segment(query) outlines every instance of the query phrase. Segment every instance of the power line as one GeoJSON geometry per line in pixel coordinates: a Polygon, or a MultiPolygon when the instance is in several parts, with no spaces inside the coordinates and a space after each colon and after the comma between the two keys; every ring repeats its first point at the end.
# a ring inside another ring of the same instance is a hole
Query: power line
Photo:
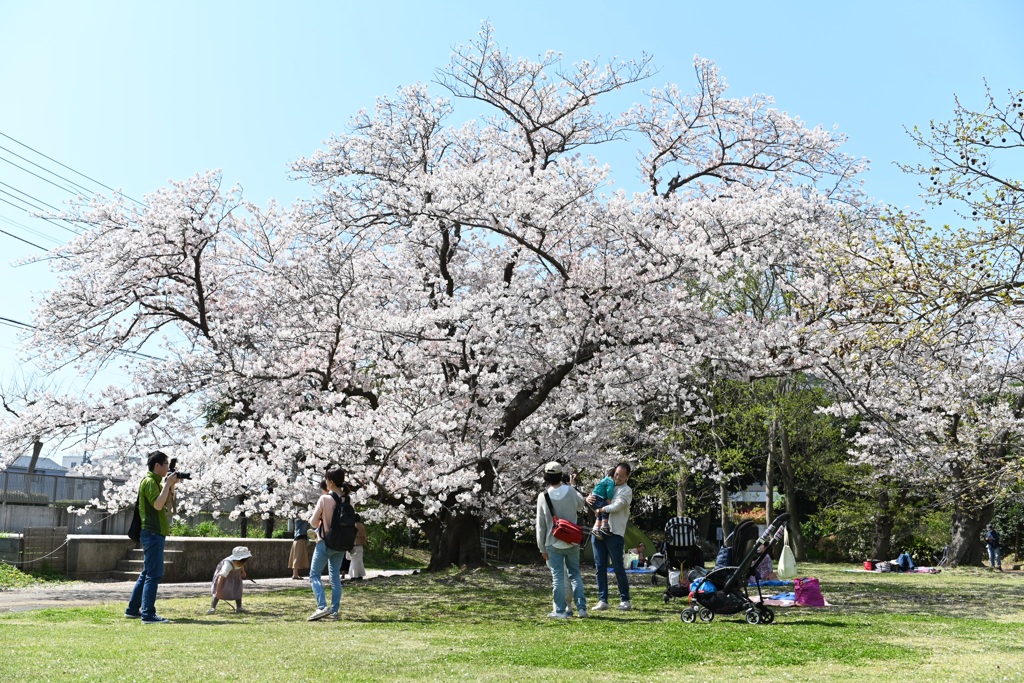
{"type": "Polygon", "coordinates": [[[0,233],[39,249],[47,253],[49,250],[28,240],[22,238],[18,236],[4,230],[0,229],[0,233]]]}
{"type": "Polygon", "coordinates": [[[73,195],[78,195],[79,193],[69,188],[59,184],[32,171],[10,160],[0,156],[0,161],[3,161],[49,184],[73,195]]]}
{"type": "Polygon", "coordinates": [[[16,227],[29,233],[50,241],[58,245],[61,244],[60,240],[47,234],[11,219],[0,214],[0,221],[8,224],[14,227],[16,227]]]}
{"type": "Polygon", "coordinates": [[[34,329],[34,326],[18,321],[8,318],[4,317],[0,317],[0,324],[3,324],[21,329],[34,329]]]}
{"type": "MultiPolygon", "coordinates": [[[[15,187],[1,181],[0,184],[11,189],[29,199],[60,213],[61,209],[15,187]]],[[[40,211],[45,211],[42,207],[25,200],[15,197],[15,199],[31,206],[40,211]]],[[[68,227],[54,223],[55,225],[75,234],[80,234],[80,231],[72,227],[68,227]]],[[[0,191],[9,196],[15,196],[5,191],[1,190],[0,191]]],[[[58,219],[67,223],[66,219],[58,219]]],[[[41,216],[36,216],[48,220],[41,216]]]]}
{"type": "MultiPolygon", "coordinates": [[[[0,316],[0,324],[3,324],[20,329],[38,329],[35,325],[26,323],[6,317],[0,316]]],[[[164,359],[137,351],[120,349],[116,349],[115,352],[119,353],[148,359],[161,361],[166,359],[164,359]]]]}
{"type": "Polygon", "coordinates": [[[103,183],[96,180],[87,175],[76,170],[68,166],[22,142],[0,131],[0,136],[8,139],[60,166],[98,185],[132,201],[141,206],[145,206],[145,204],[108,186],[103,183]]]}
{"type": "Polygon", "coordinates": [[[0,149],[7,152],[41,170],[69,183],[73,186],[83,191],[92,194],[91,190],[74,181],[54,172],[11,150],[4,146],[0,145],[0,149]]]}
{"type": "MultiPolygon", "coordinates": [[[[64,229],[73,234],[77,235],[78,233],[64,226],[59,224],[44,216],[34,215],[30,209],[17,205],[7,200],[0,199],[0,200],[25,212],[31,216],[48,222],[64,229]]],[[[17,201],[27,205],[33,209],[41,210],[39,207],[4,190],[0,189],[0,193],[8,196],[17,201]]],[[[49,239],[53,239],[55,242],[60,243],[60,241],[47,236],[49,239]]]]}

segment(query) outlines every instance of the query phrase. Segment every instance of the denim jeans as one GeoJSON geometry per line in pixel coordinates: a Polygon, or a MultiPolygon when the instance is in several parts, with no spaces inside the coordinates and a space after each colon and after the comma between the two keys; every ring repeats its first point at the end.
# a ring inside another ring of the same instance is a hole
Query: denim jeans
{"type": "Polygon", "coordinates": [[[615,574],[619,593],[620,601],[630,601],[629,585],[623,562],[624,540],[622,536],[611,534],[601,539],[592,536],[592,542],[596,568],[596,575],[598,590],[598,597],[600,601],[608,602],[608,580],[607,569],[610,561],[615,574]]]}
{"type": "Polygon", "coordinates": [[[155,604],[157,589],[164,572],[164,559],[165,537],[157,533],[142,530],[140,534],[140,542],[143,548],[144,556],[144,566],[133,589],[126,613],[133,615],[140,614],[145,621],[156,617],[155,604]]]}
{"type": "Polygon", "coordinates": [[[595,496],[595,500],[592,504],[588,504],[589,508],[595,512],[595,527],[599,526],[602,521],[607,522],[609,517],[608,513],[602,513],[597,511],[599,510],[608,504],[607,500],[599,496],[595,496]]]}
{"type": "Polygon", "coordinates": [[[340,570],[346,554],[344,550],[332,550],[327,547],[324,541],[320,540],[316,544],[311,562],[310,573],[310,581],[319,611],[327,607],[326,598],[321,576],[326,563],[328,566],[332,589],[332,598],[331,611],[335,613],[339,612],[342,593],[342,586],[340,576],[340,570]]]}
{"type": "Polygon", "coordinates": [[[1001,568],[1001,547],[999,546],[987,545],[990,562],[990,568],[1001,568]]]}
{"type": "Polygon", "coordinates": [[[571,583],[573,598],[577,610],[586,610],[586,603],[580,566],[580,549],[576,546],[569,548],[559,548],[552,546],[547,546],[546,551],[548,555],[548,565],[552,575],[553,587],[553,600],[556,612],[563,613],[567,612],[566,595],[566,576],[571,583]]]}

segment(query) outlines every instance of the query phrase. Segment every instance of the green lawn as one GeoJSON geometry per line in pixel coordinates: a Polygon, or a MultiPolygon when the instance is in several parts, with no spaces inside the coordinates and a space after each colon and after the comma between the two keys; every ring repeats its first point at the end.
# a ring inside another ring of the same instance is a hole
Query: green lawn
{"type": "MultiPolygon", "coordinates": [[[[309,588],[246,598],[250,614],[234,615],[224,604],[216,616],[206,617],[207,597],[159,601],[160,612],[175,622],[166,626],[148,626],[122,618],[124,603],[0,615],[0,681],[304,681],[328,678],[346,681],[465,680],[718,681],[750,679],[780,681],[1024,681],[1024,577],[973,570],[946,571],[939,575],[888,575],[842,572],[840,567],[803,564],[800,573],[820,577],[830,609],[780,609],[772,626],[750,626],[740,616],[716,618],[712,624],[683,624],[678,617],[685,601],[662,604],[661,589],[639,584],[633,588],[635,611],[594,613],[590,620],[554,621],[543,617],[550,609],[549,579],[540,567],[384,578],[345,586],[341,622],[305,622],[314,605],[309,588]]],[[[587,593],[594,605],[593,576],[588,575],[587,593]]]]}

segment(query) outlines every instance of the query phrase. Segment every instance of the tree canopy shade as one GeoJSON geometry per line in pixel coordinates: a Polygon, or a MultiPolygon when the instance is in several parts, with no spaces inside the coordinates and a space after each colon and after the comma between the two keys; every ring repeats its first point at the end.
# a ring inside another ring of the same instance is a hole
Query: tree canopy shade
{"type": "Polygon", "coordinates": [[[156,191],[139,207],[103,197],[74,206],[64,217],[89,228],[52,256],[61,284],[41,301],[29,346],[54,367],[72,363],[85,372],[115,361],[131,372],[132,382],[94,396],[48,395],[3,428],[6,443],[81,438],[119,458],[117,469],[137,469],[140,454],[154,447],[173,448],[195,478],[180,490],[194,506],[229,496],[245,496],[238,514],[295,514],[328,464],[345,467],[357,501],[377,503],[376,514],[423,524],[433,545],[433,566],[475,559],[478,523],[533,495],[540,466],[552,458],[593,469],[614,458],[617,419],[656,401],[688,416],[697,412],[701,365],[746,378],[779,375],[812,366],[835,341],[818,314],[837,293],[818,265],[849,240],[842,213],[860,206],[855,178],[865,164],[840,152],[841,137],[775,110],[766,96],[732,99],[712,62],[695,57],[696,91],[687,95],[675,84],[649,90],[645,101],[619,113],[598,109],[604,95],[650,77],[650,61],[565,64],[555,52],[530,61],[502,52],[487,26],[437,74],[441,95],[422,84],[404,87],[353,118],[346,131],[291,167],[317,190],[314,200],[290,208],[253,206],[209,172],[156,191]],[[645,192],[614,190],[612,169],[593,156],[612,139],[635,144],[645,192]],[[792,303],[783,314],[764,318],[734,305],[733,298],[755,281],[792,303]],[[475,119],[455,119],[466,101],[486,113],[475,119]]]}

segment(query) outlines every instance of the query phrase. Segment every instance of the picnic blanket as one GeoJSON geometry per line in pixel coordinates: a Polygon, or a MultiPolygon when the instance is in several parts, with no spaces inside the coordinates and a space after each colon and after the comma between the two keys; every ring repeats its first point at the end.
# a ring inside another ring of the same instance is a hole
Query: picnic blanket
{"type": "MultiPolygon", "coordinates": [[[[789,607],[814,607],[809,605],[797,605],[796,600],[795,592],[784,592],[763,598],[763,604],[767,606],[788,608],[789,607]]],[[[749,597],[754,603],[759,602],[759,596],[754,595],[749,597]]],[[[833,606],[826,600],[823,606],[830,607],[833,606]]]]}
{"type": "Polygon", "coordinates": [[[843,572],[848,573],[861,573],[884,574],[895,574],[893,575],[914,573],[923,574],[936,574],[941,573],[941,569],[934,567],[915,567],[914,569],[904,572],[882,572],[877,569],[873,570],[861,569],[844,569],[843,572]]]}

